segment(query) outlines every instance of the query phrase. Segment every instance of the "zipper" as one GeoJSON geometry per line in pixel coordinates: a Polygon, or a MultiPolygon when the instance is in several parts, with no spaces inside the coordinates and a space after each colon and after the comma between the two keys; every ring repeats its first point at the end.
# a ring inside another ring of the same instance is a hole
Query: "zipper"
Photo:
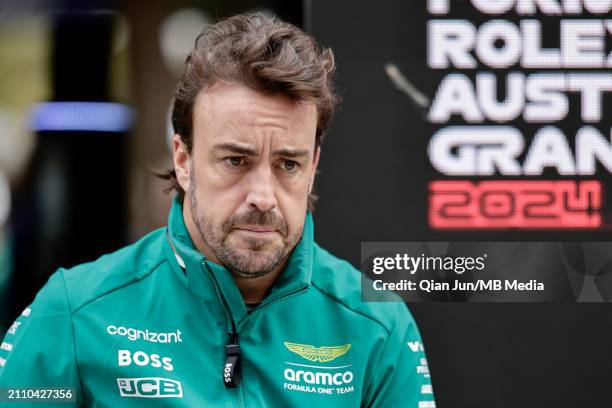
{"type": "Polygon", "coordinates": [[[226,318],[228,322],[228,332],[231,340],[233,335],[237,337],[236,323],[232,315],[228,304],[220,289],[220,286],[214,274],[204,259],[201,262],[203,266],[207,271],[215,289],[216,294],[223,309],[226,315],[226,318]]]}
{"type": "Polygon", "coordinates": [[[222,372],[223,383],[227,389],[234,389],[236,395],[238,406],[240,408],[244,407],[244,398],[241,383],[241,372],[240,349],[238,338],[238,333],[236,324],[227,302],[221,291],[219,283],[204,259],[200,262],[207,271],[212,283],[221,306],[225,313],[228,323],[227,327],[229,338],[228,342],[225,346],[226,357],[222,372]]]}
{"type": "MultiPolygon", "coordinates": [[[[200,262],[207,270],[219,301],[226,315],[228,326],[229,341],[225,346],[226,357],[225,364],[223,368],[223,378],[226,388],[234,388],[239,408],[244,407],[244,401],[243,388],[241,382],[242,379],[240,361],[240,351],[237,326],[227,302],[220,288],[218,281],[204,259],[200,262]]],[[[282,296],[254,310],[239,323],[241,327],[247,321],[249,317],[274,304],[287,299],[301,294],[308,291],[310,287],[308,286],[282,296]]]]}
{"type": "Polygon", "coordinates": [[[306,285],[306,287],[300,289],[287,294],[280,297],[271,302],[268,303],[255,309],[242,320],[239,324],[241,326],[253,315],[270,306],[278,302],[301,294],[308,291],[310,287],[306,285]]]}

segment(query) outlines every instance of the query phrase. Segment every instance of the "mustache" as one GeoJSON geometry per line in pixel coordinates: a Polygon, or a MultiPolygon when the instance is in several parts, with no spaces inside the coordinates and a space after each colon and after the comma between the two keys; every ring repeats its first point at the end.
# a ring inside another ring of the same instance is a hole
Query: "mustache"
{"type": "Polygon", "coordinates": [[[256,209],[244,214],[233,214],[223,225],[224,232],[228,233],[237,225],[249,224],[270,227],[278,230],[283,236],[287,236],[288,232],[288,227],[284,219],[271,211],[262,212],[262,211],[256,209]]]}

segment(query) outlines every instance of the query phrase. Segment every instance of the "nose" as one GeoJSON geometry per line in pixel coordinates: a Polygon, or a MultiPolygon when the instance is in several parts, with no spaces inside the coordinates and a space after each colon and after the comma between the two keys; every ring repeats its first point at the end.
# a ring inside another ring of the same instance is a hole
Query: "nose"
{"type": "Polygon", "coordinates": [[[277,201],[275,193],[275,185],[276,181],[272,170],[269,166],[261,164],[252,170],[251,177],[248,178],[247,183],[248,192],[246,200],[249,207],[255,207],[263,212],[269,211],[273,209],[277,206],[277,201]]]}

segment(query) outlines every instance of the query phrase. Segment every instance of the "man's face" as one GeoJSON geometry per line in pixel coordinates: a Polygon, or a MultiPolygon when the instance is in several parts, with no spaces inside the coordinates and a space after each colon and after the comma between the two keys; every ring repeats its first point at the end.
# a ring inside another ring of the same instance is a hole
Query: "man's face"
{"type": "Polygon", "coordinates": [[[210,259],[227,267],[240,277],[260,277],[282,265],[301,236],[307,205],[307,198],[313,183],[320,150],[315,148],[317,117],[316,107],[311,103],[296,103],[282,96],[261,94],[243,85],[220,83],[197,95],[193,111],[193,150],[189,155],[177,134],[173,140],[175,168],[179,182],[186,192],[184,206],[191,219],[186,218],[186,223],[197,228],[196,246],[210,259]]]}

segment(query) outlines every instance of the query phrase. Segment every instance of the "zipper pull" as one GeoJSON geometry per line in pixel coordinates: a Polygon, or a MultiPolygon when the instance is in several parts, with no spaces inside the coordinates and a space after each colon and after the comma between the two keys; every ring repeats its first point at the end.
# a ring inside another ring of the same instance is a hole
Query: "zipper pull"
{"type": "Polygon", "coordinates": [[[226,358],[223,370],[223,380],[226,388],[236,388],[240,383],[241,378],[240,363],[240,348],[238,342],[238,333],[230,333],[230,339],[229,343],[225,345],[226,358]]]}

